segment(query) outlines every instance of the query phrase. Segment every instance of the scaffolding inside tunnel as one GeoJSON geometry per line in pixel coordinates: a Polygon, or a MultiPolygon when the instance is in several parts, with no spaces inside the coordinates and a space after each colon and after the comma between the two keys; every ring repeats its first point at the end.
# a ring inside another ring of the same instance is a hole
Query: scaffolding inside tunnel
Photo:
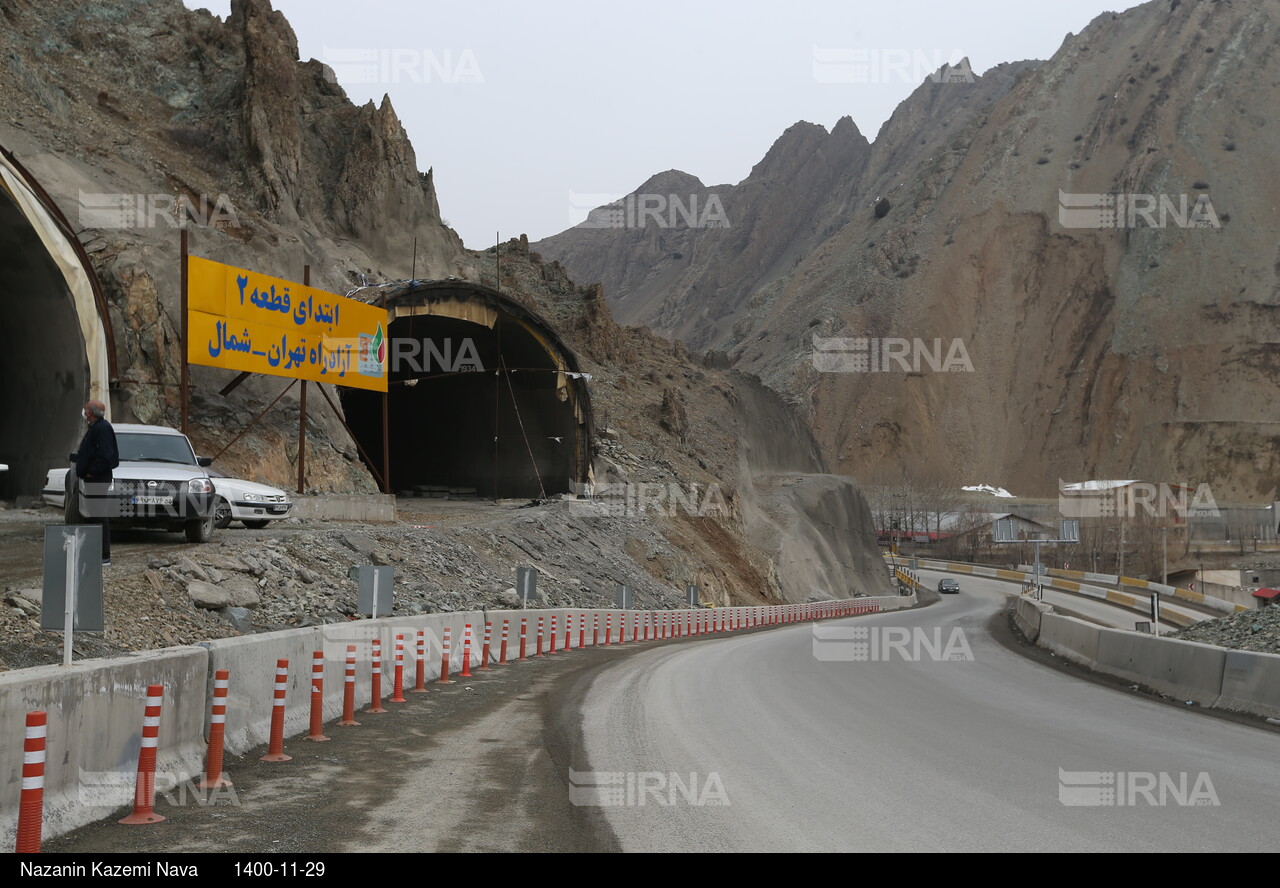
{"type": "Polygon", "coordinates": [[[588,382],[571,350],[544,320],[516,301],[482,285],[459,281],[412,282],[403,283],[387,300],[389,392],[384,441],[381,395],[357,390],[340,392],[347,422],[366,454],[375,459],[386,450],[392,489],[404,495],[535,499],[579,491],[590,482],[592,425],[588,382]]]}

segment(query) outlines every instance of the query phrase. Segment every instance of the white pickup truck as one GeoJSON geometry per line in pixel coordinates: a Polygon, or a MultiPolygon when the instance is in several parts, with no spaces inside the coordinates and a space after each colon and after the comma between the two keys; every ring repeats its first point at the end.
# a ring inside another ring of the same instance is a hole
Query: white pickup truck
{"type": "MultiPolygon", "coordinates": [[[[206,469],[212,460],[196,456],[188,438],[179,431],[167,427],[117,423],[114,427],[120,461],[110,485],[104,489],[93,489],[102,485],[86,484],[75,477],[74,470],[55,469],[49,473],[44,493],[46,501],[50,501],[50,485],[56,484],[55,473],[62,473],[63,507],[67,524],[81,523],[91,517],[107,517],[115,524],[183,531],[190,542],[203,543],[211,540],[215,518],[215,496],[213,483],[206,469]]],[[[77,454],[70,454],[73,465],[77,454]]]]}

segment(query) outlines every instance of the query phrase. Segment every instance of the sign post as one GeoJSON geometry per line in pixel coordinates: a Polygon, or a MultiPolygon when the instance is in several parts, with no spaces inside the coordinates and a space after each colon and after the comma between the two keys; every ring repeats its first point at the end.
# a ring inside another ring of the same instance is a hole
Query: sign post
{"type": "MultiPolygon", "coordinates": [[[[1079,520],[1060,520],[1059,525],[1059,534],[1057,539],[1042,539],[1038,537],[1028,541],[1033,543],[1034,547],[1033,583],[1036,589],[1036,598],[1043,599],[1044,571],[1040,555],[1040,545],[1047,543],[1079,543],[1079,520]]],[[[993,544],[1015,544],[1023,541],[1018,538],[1015,518],[1010,517],[995,520],[993,530],[993,544]]]]}
{"type": "Polygon", "coordinates": [[[394,568],[389,566],[360,566],[359,571],[359,580],[360,588],[358,606],[361,613],[369,613],[372,619],[376,619],[379,613],[390,614],[393,608],[394,568]]]}
{"type": "Polygon", "coordinates": [[[44,551],[44,577],[40,629],[63,632],[63,666],[69,666],[73,661],[73,630],[102,632],[104,627],[102,600],[101,527],[96,525],[53,525],[46,527],[44,551]]]}
{"type": "Polygon", "coordinates": [[[536,597],[537,569],[528,567],[517,567],[516,589],[521,601],[521,608],[527,608],[529,599],[536,597]]]}
{"type": "Polygon", "coordinates": [[[73,534],[64,537],[63,546],[66,553],[65,567],[66,573],[66,591],[63,620],[64,645],[63,666],[70,666],[72,661],[73,631],[78,580],[76,567],[80,556],[80,537],[73,534]]]}

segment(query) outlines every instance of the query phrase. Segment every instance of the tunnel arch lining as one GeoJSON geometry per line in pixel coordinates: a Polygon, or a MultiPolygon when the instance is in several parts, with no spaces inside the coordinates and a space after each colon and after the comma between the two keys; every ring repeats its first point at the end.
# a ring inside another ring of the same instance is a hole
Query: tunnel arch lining
{"type": "MultiPolygon", "coordinates": [[[[431,408],[412,399],[406,384],[420,395],[430,389],[440,394],[450,420],[470,423],[470,428],[459,436],[474,452],[462,485],[464,489],[484,487],[480,495],[525,496],[538,487],[522,486],[513,479],[514,465],[522,460],[538,474],[538,485],[546,494],[578,492],[591,482],[594,428],[588,379],[572,349],[545,319],[522,303],[485,285],[457,280],[399,282],[361,290],[351,295],[369,303],[377,300],[372,291],[385,295],[391,360],[390,385],[389,449],[419,446],[405,440],[423,437],[424,429],[414,424],[413,413],[431,408]],[[433,335],[459,337],[474,329],[485,359],[482,374],[439,373],[410,380],[395,359],[404,340],[433,335]],[[492,480],[477,484],[479,451],[492,446],[492,480]],[[450,385],[468,389],[466,395],[443,395],[450,385]],[[499,448],[509,447],[501,461],[499,448]],[[415,386],[427,377],[430,385],[415,386]],[[563,446],[571,452],[553,452],[563,446]]],[[[369,434],[369,408],[360,394],[344,392],[344,410],[350,405],[355,420],[364,425],[361,444],[372,454],[381,443],[380,434],[369,434]]],[[[405,490],[405,457],[392,452],[392,488],[405,490]]],[[[444,444],[429,452],[440,458],[444,444]]]]}

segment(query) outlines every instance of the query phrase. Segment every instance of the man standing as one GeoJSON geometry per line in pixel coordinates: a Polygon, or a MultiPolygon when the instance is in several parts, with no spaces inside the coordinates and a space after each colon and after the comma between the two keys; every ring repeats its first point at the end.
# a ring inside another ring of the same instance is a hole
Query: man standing
{"type": "Polygon", "coordinates": [[[106,508],[105,496],[112,482],[112,472],[119,464],[119,456],[114,429],[105,418],[105,406],[102,402],[91,400],[84,405],[83,414],[88,426],[78,450],[75,468],[76,476],[84,482],[87,506],[91,521],[100,525],[102,529],[102,562],[104,566],[110,565],[110,535],[109,512],[106,508]]]}

